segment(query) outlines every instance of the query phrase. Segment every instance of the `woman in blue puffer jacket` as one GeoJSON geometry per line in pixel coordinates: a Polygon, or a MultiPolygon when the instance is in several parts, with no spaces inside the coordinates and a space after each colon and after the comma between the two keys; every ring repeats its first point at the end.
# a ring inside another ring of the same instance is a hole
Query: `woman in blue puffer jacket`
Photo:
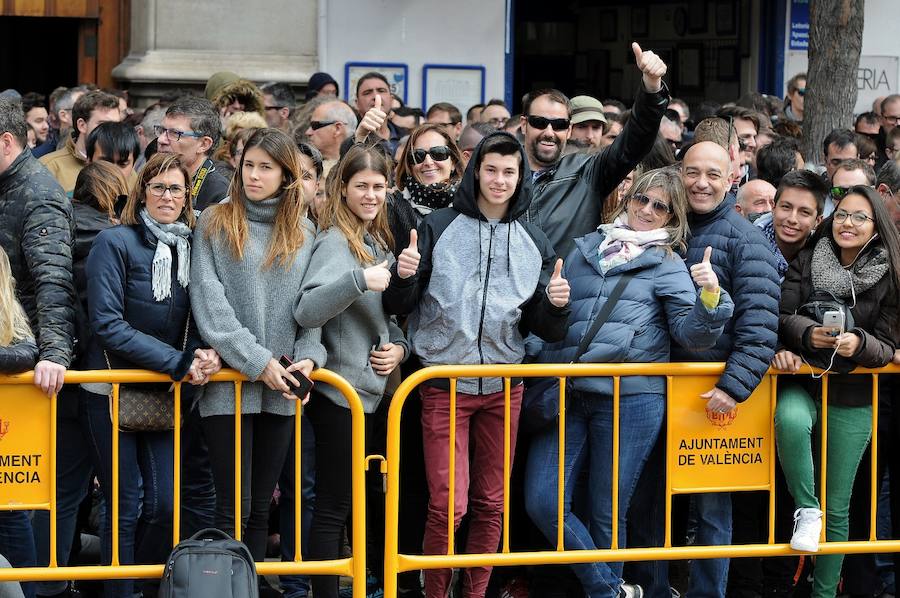
{"type": "MultiPolygon", "coordinates": [[[[571,311],[567,336],[562,342],[545,345],[537,360],[546,363],[568,363],[574,360],[579,344],[621,278],[629,273],[632,277],[606,320],[579,360],[586,363],[667,362],[671,339],[692,347],[712,347],[733,312],[732,300],[720,287],[709,262],[709,248],[705,260],[689,271],[675,251],[683,248],[687,230],[687,198],[677,169],[667,168],[646,172],[636,180],[610,224],[601,225],[597,231],[575,241],[576,246],[565,262],[564,276],[571,285],[571,311]]],[[[612,532],[612,470],[613,380],[607,377],[570,378],[566,410],[564,490],[565,544],[566,550],[610,548],[612,532]],[[571,511],[573,491],[582,469],[589,463],[590,521],[583,521],[571,511]]],[[[620,399],[618,546],[625,547],[625,518],[632,493],[663,422],[665,407],[665,378],[636,376],[621,378],[620,399]]],[[[554,427],[539,434],[531,445],[526,472],[526,504],[530,517],[554,545],[557,535],[557,490],[558,438],[554,427]]],[[[639,587],[623,583],[621,563],[594,563],[572,565],[588,597],[640,596],[639,587]]]]}
{"type": "MultiPolygon", "coordinates": [[[[89,322],[91,333],[85,360],[87,369],[147,369],[166,374],[175,382],[190,374],[191,384],[202,384],[222,366],[216,351],[204,348],[192,320],[189,294],[190,246],[194,217],[188,171],[179,158],[170,154],[157,154],[147,162],[123,209],[120,225],[105,229],[96,236],[86,263],[89,322]]],[[[162,563],[171,549],[173,497],[173,432],[169,431],[119,432],[119,559],[122,564],[162,563]]],[[[95,468],[107,503],[103,562],[109,563],[112,520],[112,435],[107,384],[83,384],[84,396],[82,403],[95,468]]],[[[129,580],[108,580],[104,587],[104,598],[131,598],[139,585],[129,580]]]]}

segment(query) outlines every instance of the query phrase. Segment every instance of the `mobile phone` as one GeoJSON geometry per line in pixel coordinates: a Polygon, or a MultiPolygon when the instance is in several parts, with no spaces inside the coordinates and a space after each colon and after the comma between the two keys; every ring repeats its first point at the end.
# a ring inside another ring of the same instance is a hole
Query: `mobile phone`
{"type": "Polygon", "coordinates": [[[828,328],[837,329],[837,332],[830,332],[829,334],[835,337],[844,332],[844,315],[842,311],[832,310],[830,311],[826,311],[823,315],[823,321],[822,323],[823,327],[828,328]]]}
{"type": "MultiPolygon", "coordinates": [[[[290,373],[297,379],[301,386],[292,389],[291,393],[301,398],[306,397],[312,389],[314,385],[313,381],[308,378],[301,371],[294,371],[290,373]]],[[[289,357],[283,354],[279,360],[279,361],[282,366],[286,368],[293,364],[293,360],[289,357]]],[[[289,387],[293,385],[288,383],[289,387]]]]}

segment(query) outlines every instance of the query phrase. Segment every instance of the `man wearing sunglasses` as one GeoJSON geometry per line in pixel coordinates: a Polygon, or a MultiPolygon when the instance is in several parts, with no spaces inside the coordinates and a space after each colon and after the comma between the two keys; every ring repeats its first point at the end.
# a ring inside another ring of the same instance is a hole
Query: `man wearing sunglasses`
{"type": "Polygon", "coordinates": [[[217,146],[220,135],[220,121],[218,112],[212,102],[203,98],[184,96],[170,105],[160,126],[156,128],[158,153],[178,154],[192,176],[191,186],[194,209],[200,210],[219,202],[227,196],[229,181],[216,167],[209,155],[217,146]]]}
{"type": "Polygon", "coordinates": [[[350,106],[338,99],[328,96],[322,96],[311,101],[314,106],[309,125],[305,133],[311,143],[321,152],[326,164],[326,172],[340,157],[341,145],[352,136],[357,126],[357,119],[350,106]]]}
{"type": "Polygon", "coordinates": [[[806,91],[807,78],[805,73],[798,73],[789,80],[787,86],[787,96],[785,100],[785,107],[784,112],[787,119],[795,122],[802,123],[804,116],[804,99],[806,91]]]}
{"type": "Polygon", "coordinates": [[[874,187],[875,183],[875,174],[873,168],[866,162],[857,158],[852,158],[839,162],[830,181],[831,187],[829,196],[826,200],[823,216],[827,218],[834,210],[836,205],[846,194],[851,187],[859,185],[874,187]]]}
{"type": "Polygon", "coordinates": [[[593,231],[600,223],[604,200],[649,152],[656,138],[660,122],[669,100],[669,92],[662,80],[667,68],[664,62],[652,51],[644,51],[634,42],[632,48],[638,68],[642,73],[642,83],[635,99],[632,115],[622,132],[606,151],[595,154],[573,153],[560,158],[571,135],[571,114],[567,97],[557,90],[547,89],[529,93],[523,105],[522,127],[525,147],[534,182],[532,201],[527,216],[528,220],[542,229],[559,255],[567,255],[574,246],[574,239],[593,231]]]}

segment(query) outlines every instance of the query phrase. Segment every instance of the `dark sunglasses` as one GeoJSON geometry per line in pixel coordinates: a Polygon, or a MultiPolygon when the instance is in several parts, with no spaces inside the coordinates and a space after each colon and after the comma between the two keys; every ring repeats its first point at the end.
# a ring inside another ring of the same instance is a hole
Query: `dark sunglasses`
{"type": "Polygon", "coordinates": [[[326,121],[310,121],[309,127],[313,130],[318,130],[327,126],[335,124],[341,121],[331,120],[326,121]]]}
{"type": "Polygon", "coordinates": [[[665,214],[672,214],[672,207],[669,205],[640,193],[637,193],[631,197],[631,200],[642,208],[650,204],[655,213],[662,215],[665,214]]]}
{"type": "Polygon", "coordinates": [[[795,91],[802,97],[805,96],[806,90],[806,88],[799,88],[795,91]]]}
{"type": "Polygon", "coordinates": [[[842,199],[850,191],[850,187],[835,186],[831,188],[830,193],[833,199],[838,200],[842,199]]]}
{"type": "Polygon", "coordinates": [[[568,129],[570,125],[569,119],[559,118],[553,119],[549,119],[545,117],[531,115],[527,116],[527,121],[530,126],[540,130],[546,129],[548,125],[551,126],[554,131],[562,131],[568,129]]]}
{"type": "Polygon", "coordinates": [[[427,150],[423,149],[413,149],[410,153],[415,164],[422,164],[428,155],[436,162],[441,162],[450,158],[451,153],[449,147],[445,145],[440,146],[434,146],[427,150]]]}

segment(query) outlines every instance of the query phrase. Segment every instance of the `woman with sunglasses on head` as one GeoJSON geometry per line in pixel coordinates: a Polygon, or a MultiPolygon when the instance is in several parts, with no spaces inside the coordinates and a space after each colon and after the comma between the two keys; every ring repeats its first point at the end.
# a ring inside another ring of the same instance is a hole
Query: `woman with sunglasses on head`
{"type": "MultiPolygon", "coordinates": [[[[709,262],[709,247],[704,261],[688,270],[676,251],[683,250],[688,230],[686,193],[677,169],[664,168],[638,175],[610,224],[601,225],[598,231],[575,240],[576,247],[565,261],[564,274],[571,287],[571,313],[565,340],[545,345],[536,361],[547,363],[569,363],[576,359],[585,336],[619,284],[626,285],[606,318],[577,361],[584,363],[669,362],[671,340],[677,340],[681,345],[699,348],[714,346],[733,310],[733,303],[721,288],[709,262]]],[[[604,549],[612,546],[612,474],[613,380],[607,377],[571,377],[566,395],[564,539],[566,549],[604,549]],[[590,504],[589,521],[584,521],[571,509],[575,488],[584,468],[588,468],[590,504]]],[[[661,428],[665,411],[666,380],[662,377],[636,376],[622,378],[620,387],[618,525],[619,547],[625,547],[626,515],[634,488],[661,428]]],[[[554,425],[538,433],[532,441],[526,468],[525,492],[527,512],[548,539],[555,544],[557,532],[558,433],[554,425]]],[[[599,562],[571,565],[589,598],[641,595],[621,579],[622,563],[599,562]]]]}
{"type": "MultiPolygon", "coordinates": [[[[296,312],[300,326],[322,329],[321,343],[328,356],[328,368],[350,380],[361,398],[366,415],[374,414],[381,404],[389,376],[409,354],[404,334],[383,309],[381,296],[390,279],[389,267],[394,262],[392,237],[388,224],[385,202],[391,165],[381,150],[356,144],[341,160],[327,190],[327,199],[319,218],[320,232],[317,236],[296,312]]],[[[339,554],[343,528],[351,509],[351,418],[346,399],[333,387],[322,384],[315,388],[308,410],[316,441],[316,462],[328,465],[316,469],[315,508],[310,533],[310,557],[314,559],[337,559],[339,554]]],[[[338,597],[338,578],[317,576],[313,580],[314,595],[325,598],[338,597]]],[[[381,550],[381,546],[373,546],[372,555],[381,550]]]]}
{"type": "MultiPolygon", "coordinates": [[[[847,540],[849,503],[856,472],[871,437],[872,409],[872,379],[865,375],[845,375],[856,367],[879,368],[891,362],[900,332],[898,313],[898,290],[900,286],[900,240],[881,197],[870,186],[853,186],[838,202],[832,215],[821,223],[805,248],[791,264],[782,286],[779,328],[780,349],[773,360],[773,368],[796,372],[804,362],[834,372],[828,377],[827,464],[825,535],[828,542],[847,540]],[[822,316],[807,308],[812,300],[826,298],[831,305],[822,316]]],[[[817,553],[823,516],[816,493],[819,446],[823,389],[819,379],[794,376],[781,378],[775,415],[775,438],[788,488],[795,502],[795,527],[790,546],[796,550],[817,553]]],[[[844,555],[835,554],[817,556],[812,593],[815,598],[835,597],[844,555]]]]}
{"type": "MultiPolygon", "coordinates": [[[[145,369],[167,374],[175,382],[190,374],[191,384],[202,384],[222,366],[214,350],[205,349],[190,319],[190,248],[194,219],[187,170],[177,156],[158,153],[147,162],[124,207],[120,225],[101,231],[95,238],[86,264],[90,336],[84,363],[86,369],[145,369]]],[[[112,434],[119,434],[119,561],[123,564],[163,562],[171,549],[173,494],[173,431],[114,431],[110,423],[109,384],[83,384],[84,396],[82,406],[95,467],[107,505],[103,547],[105,564],[110,562],[112,522],[112,434]]],[[[105,597],[131,598],[136,588],[132,580],[106,581],[104,593],[105,597]]]]}
{"type": "Polygon", "coordinates": [[[269,504],[292,438],[296,408],[305,397],[293,394],[300,383],[293,371],[308,376],[315,365],[323,365],[325,353],[307,354],[300,349],[318,340],[319,329],[302,329],[293,316],[311,255],[315,233],[312,223],[306,218],[299,153],[292,139],[279,129],[258,129],[247,141],[230,189],[230,199],[205,211],[198,222],[191,273],[193,310],[200,332],[230,366],[250,378],[241,389],[241,522],[235,522],[235,386],[231,383],[214,383],[205,388],[198,402],[216,490],[215,527],[233,535],[238,524],[244,529],[243,538],[256,562],[265,560],[269,504]],[[278,360],[285,355],[294,362],[286,368],[278,360]]]}

